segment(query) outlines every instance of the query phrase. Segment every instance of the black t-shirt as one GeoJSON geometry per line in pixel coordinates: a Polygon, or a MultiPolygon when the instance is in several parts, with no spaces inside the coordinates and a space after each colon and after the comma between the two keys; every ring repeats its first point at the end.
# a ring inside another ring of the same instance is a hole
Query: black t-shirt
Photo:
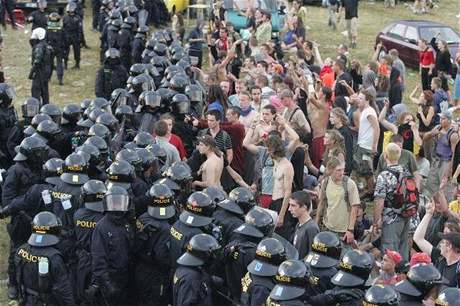
{"type": "Polygon", "coordinates": [[[347,20],[351,19],[355,17],[358,18],[358,0],[342,0],[342,5],[345,9],[345,19],[347,20]]]}
{"type": "Polygon", "coordinates": [[[431,258],[433,263],[437,269],[438,269],[442,276],[446,278],[449,282],[448,284],[445,284],[449,287],[457,287],[457,281],[458,283],[457,274],[457,267],[458,267],[460,263],[458,261],[450,265],[447,265],[446,259],[441,255],[441,251],[437,248],[433,248],[431,254],[431,258]]]}
{"type": "Polygon", "coordinates": [[[353,80],[351,76],[348,72],[344,72],[336,78],[336,83],[334,91],[336,97],[341,96],[349,96],[349,94],[346,88],[346,87],[341,84],[340,85],[340,81],[345,80],[349,86],[352,86],[353,80]]]}

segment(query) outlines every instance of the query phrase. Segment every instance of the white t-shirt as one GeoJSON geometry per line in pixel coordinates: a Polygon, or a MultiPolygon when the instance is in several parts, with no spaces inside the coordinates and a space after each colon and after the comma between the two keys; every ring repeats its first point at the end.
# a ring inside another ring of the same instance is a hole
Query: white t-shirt
{"type": "Polygon", "coordinates": [[[360,147],[368,150],[372,150],[373,138],[373,128],[369,120],[368,121],[368,116],[372,116],[376,118],[377,121],[377,115],[375,111],[372,107],[369,106],[366,108],[361,112],[359,130],[358,135],[358,139],[357,143],[360,147]]]}

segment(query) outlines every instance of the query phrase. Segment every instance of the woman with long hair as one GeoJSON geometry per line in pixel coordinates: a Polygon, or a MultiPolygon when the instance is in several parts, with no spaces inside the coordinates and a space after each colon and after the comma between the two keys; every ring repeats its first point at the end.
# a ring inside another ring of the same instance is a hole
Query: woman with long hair
{"type": "Polygon", "coordinates": [[[224,120],[226,111],[228,108],[228,99],[227,97],[218,84],[212,84],[211,86],[210,84],[208,91],[208,95],[207,104],[204,110],[204,113],[213,109],[217,109],[221,114],[221,120],[224,120]]]}
{"type": "Polygon", "coordinates": [[[193,187],[203,188],[203,189],[211,186],[216,187],[221,187],[221,183],[220,181],[224,166],[223,153],[217,148],[216,143],[213,137],[209,135],[205,135],[198,138],[197,148],[200,153],[201,154],[206,156],[206,161],[199,167],[198,174],[202,176],[202,181],[194,181],[192,184],[193,187]]]}
{"type": "Polygon", "coordinates": [[[430,44],[436,53],[435,62],[435,72],[442,82],[442,89],[447,92],[449,90],[448,86],[448,82],[447,80],[450,76],[452,72],[452,68],[451,55],[448,46],[447,42],[444,40],[437,40],[436,42],[436,37],[433,37],[430,44]]]}

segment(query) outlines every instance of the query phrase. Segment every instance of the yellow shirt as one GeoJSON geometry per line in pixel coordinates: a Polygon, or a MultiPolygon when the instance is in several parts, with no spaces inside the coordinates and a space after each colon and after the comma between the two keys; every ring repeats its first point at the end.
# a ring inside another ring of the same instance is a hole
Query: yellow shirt
{"type": "Polygon", "coordinates": [[[460,202],[457,200],[450,202],[449,205],[449,210],[452,212],[456,213],[460,213],[460,202]]]}

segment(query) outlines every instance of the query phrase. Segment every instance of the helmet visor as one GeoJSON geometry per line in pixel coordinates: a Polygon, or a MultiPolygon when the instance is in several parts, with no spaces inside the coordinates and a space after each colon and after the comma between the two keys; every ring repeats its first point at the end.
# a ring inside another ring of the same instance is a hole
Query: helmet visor
{"type": "Polygon", "coordinates": [[[22,105],[22,110],[24,117],[32,118],[39,113],[39,105],[38,105],[24,104],[26,105],[22,105]]]}
{"type": "Polygon", "coordinates": [[[106,210],[109,211],[128,211],[129,201],[129,196],[120,194],[112,195],[108,194],[110,195],[107,195],[105,200],[106,204],[106,210]]]}

